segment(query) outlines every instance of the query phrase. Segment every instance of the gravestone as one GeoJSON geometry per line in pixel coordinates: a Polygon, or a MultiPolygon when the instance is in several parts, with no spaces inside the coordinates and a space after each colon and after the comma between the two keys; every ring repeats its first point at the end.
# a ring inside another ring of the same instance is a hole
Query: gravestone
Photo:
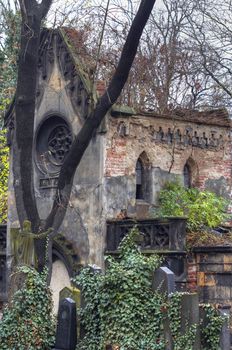
{"type": "MultiPolygon", "coordinates": [[[[167,297],[171,294],[175,292],[175,276],[174,274],[169,268],[165,267],[161,267],[153,272],[152,288],[155,293],[156,291],[164,295],[167,297]]],[[[171,333],[169,325],[169,322],[167,317],[165,317],[164,322],[164,337],[166,341],[167,345],[166,346],[166,350],[170,350],[172,347],[172,340],[171,333]]]]}
{"type": "Polygon", "coordinates": [[[153,275],[152,286],[153,291],[157,291],[161,293],[162,294],[167,294],[167,296],[175,292],[176,288],[175,287],[175,277],[174,273],[168,268],[166,267],[161,267],[154,271],[153,275]]]}
{"type": "Polygon", "coordinates": [[[192,349],[194,350],[198,350],[201,348],[200,341],[200,328],[199,330],[200,324],[199,303],[199,298],[197,293],[183,293],[181,297],[181,302],[180,306],[181,310],[181,333],[184,334],[188,331],[188,328],[194,325],[196,325],[197,329],[196,330],[195,340],[192,349]]]}
{"type": "MultiPolygon", "coordinates": [[[[62,289],[59,294],[59,300],[62,300],[66,298],[70,298],[75,301],[77,309],[83,308],[83,302],[81,294],[81,292],[79,289],[72,287],[66,287],[62,289]]],[[[81,331],[80,316],[77,315],[77,342],[79,341],[81,333],[84,333],[81,331]]]]}
{"type": "Polygon", "coordinates": [[[223,324],[220,336],[220,348],[221,350],[225,350],[230,349],[230,320],[229,315],[230,317],[230,312],[231,306],[229,305],[225,305],[223,306],[219,306],[218,308],[220,315],[224,317],[225,319],[224,324],[223,324]]]}
{"type": "Polygon", "coordinates": [[[72,299],[68,298],[65,299],[60,301],[58,316],[55,347],[54,350],[75,350],[77,342],[77,327],[76,308],[76,304],[72,299]]]}

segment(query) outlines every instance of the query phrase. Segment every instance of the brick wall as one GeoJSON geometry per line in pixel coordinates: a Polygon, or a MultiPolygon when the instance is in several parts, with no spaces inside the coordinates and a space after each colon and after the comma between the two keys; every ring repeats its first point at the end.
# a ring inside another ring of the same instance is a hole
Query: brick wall
{"type": "Polygon", "coordinates": [[[196,292],[197,290],[197,265],[196,260],[194,255],[189,255],[187,258],[187,275],[186,280],[187,286],[186,284],[187,290],[187,291],[192,292],[196,292]]]}
{"type": "Polygon", "coordinates": [[[129,116],[131,117],[117,118],[111,117],[109,121],[106,146],[106,153],[104,169],[104,173],[106,177],[114,177],[135,174],[135,168],[136,162],[141,153],[146,152],[151,168],[159,168],[164,171],[183,176],[183,169],[186,162],[190,159],[195,168],[193,181],[195,186],[201,188],[213,186],[220,186],[219,179],[223,180],[224,192],[230,195],[231,179],[231,151],[230,128],[216,125],[206,125],[176,120],[176,121],[154,117],[136,116],[129,116]],[[213,181],[206,184],[209,179],[213,181]],[[217,179],[218,183],[214,183],[217,179]]]}

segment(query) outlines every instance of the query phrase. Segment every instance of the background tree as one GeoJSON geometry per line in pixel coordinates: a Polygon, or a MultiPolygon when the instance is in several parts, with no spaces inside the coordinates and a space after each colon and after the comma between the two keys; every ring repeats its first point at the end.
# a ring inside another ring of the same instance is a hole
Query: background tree
{"type": "Polygon", "coordinates": [[[18,6],[16,1],[12,2],[1,0],[0,3],[0,113],[2,117],[15,92],[17,72],[17,61],[19,48],[20,26],[21,19],[18,6]]]}
{"type": "Polygon", "coordinates": [[[232,79],[232,65],[231,54],[232,46],[231,42],[232,26],[231,0],[226,0],[222,2],[205,0],[195,1],[193,15],[188,17],[189,25],[187,34],[190,44],[198,57],[196,63],[201,72],[207,77],[208,84],[207,82],[208,91],[205,99],[207,104],[215,107],[219,106],[223,106],[231,109],[232,103],[231,104],[232,91],[231,87],[232,79]]]}
{"type": "Polygon", "coordinates": [[[6,223],[7,219],[7,197],[8,183],[9,163],[8,154],[9,150],[6,146],[6,132],[2,128],[4,114],[15,92],[17,69],[17,60],[19,47],[18,42],[19,42],[20,16],[16,2],[5,1],[1,0],[0,3],[0,223],[6,223]]]}
{"type": "MultiPolygon", "coordinates": [[[[154,13],[150,17],[141,39],[137,55],[135,59],[126,84],[117,102],[134,107],[138,110],[151,110],[161,113],[172,113],[177,108],[187,109],[216,107],[219,103],[214,103],[218,97],[218,89],[216,83],[212,84],[212,80],[203,67],[201,57],[194,41],[190,37],[191,33],[190,20],[198,11],[195,3],[191,1],[164,0],[163,5],[154,13]]],[[[108,83],[116,66],[125,38],[126,32],[125,28],[129,27],[136,7],[136,2],[129,2],[126,8],[121,5],[119,0],[114,0],[117,2],[118,14],[116,18],[113,14],[116,9],[109,7],[104,37],[99,51],[99,41],[95,38],[100,36],[92,24],[102,20],[104,13],[103,9],[98,7],[93,9],[85,16],[84,25],[80,28],[84,39],[83,48],[87,46],[90,50],[83,50],[83,57],[91,57],[99,62],[96,76],[108,83]]]]}
{"type": "Polygon", "coordinates": [[[9,158],[8,160],[9,152],[8,147],[6,147],[6,141],[5,132],[2,130],[0,130],[0,224],[5,224],[7,221],[7,194],[8,184],[9,164],[9,158]]]}

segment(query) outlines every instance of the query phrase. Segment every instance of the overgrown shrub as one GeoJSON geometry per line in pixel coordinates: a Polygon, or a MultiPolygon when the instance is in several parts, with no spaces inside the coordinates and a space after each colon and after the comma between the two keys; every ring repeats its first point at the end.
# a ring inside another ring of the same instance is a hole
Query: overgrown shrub
{"type": "Polygon", "coordinates": [[[226,209],[228,202],[223,198],[218,196],[214,193],[209,191],[200,191],[195,188],[186,188],[178,183],[172,182],[168,182],[163,189],[160,191],[159,196],[160,209],[157,215],[164,216],[183,216],[187,217],[187,226],[190,231],[196,230],[200,230],[206,226],[212,228],[217,226],[223,222],[227,218],[226,209]]]}
{"type": "MultiPolygon", "coordinates": [[[[164,326],[168,319],[174,350],[192,350],[195,342],[198,325],[189,323],[186,318],[185,332],[182,327],[181,302],[184,293],[176,292],[168,298],[158,292],[152,292],[152,273],[161,263],[160,258],[156,256],[148,257],[142,255],[134,242],[139,230],[134,228],[122,242],[119,248],[119,258],[107,258],[107,266],[105,274],[97,272],[91,267],[84,268],[74,281],[81,288],[84,301],[84,307],[80,312],[81,324],[84,329],[84,338],[78,343],[77,350],[105,350],[111,346],[120,350],[164,350],[167,345],[164,335],[164,326]]],[[[214,343],[218,346],[222,317],[215,317],[217,311],[212,311],[205,323],[210,325],[208,344],[214,343]]]]}
{"type": "Polygon", "coordinates": [[[25,274],[26,274],[26,278],[24,287],[16,292],[11,303],[4,311],[2,320],[0,322],[0,346],[1,350],[49,350],[54,343],[54,336],[55,326],[54,319],[52,315],[52,303],[51,292],[46,283],[47,271],[39,273],[32,268],[27,267],[23,267],[19,270],[25,274]]]}
{"type": "Polygon", "coordinates": [[[78,349],[95,350],[105,349],[106,344],[119,345],[121,350],[161,350],[165,348],[163,336],[163,327],[162,323],[163,319],[162,309],[163,303],[162,296],[152,292],[151,279],[152,271],[160,265],[160,260],[157,256],[147,257],[143,256],[134,243],[134,239],[138,232],[134,228],[131,233],[126,237],[120,247],[120,255],[117,260],[111,257],[107,258],[107,268],[105,274],[94,273],[90,268],[85,268],[75,280],[76,284],[81,285],[85,302],[85,307],[81,313],[81,320],[86,332],[83,341],[78,345],[78,349]]]}

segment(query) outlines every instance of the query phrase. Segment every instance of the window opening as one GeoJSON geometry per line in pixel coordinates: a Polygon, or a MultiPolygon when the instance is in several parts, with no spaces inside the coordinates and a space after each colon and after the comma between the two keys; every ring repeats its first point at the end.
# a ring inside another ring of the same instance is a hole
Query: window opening
{"type": "Polygon", "coordinates": [[[144,179],[144,170],[143,165],[141,161],[142,160],[138,160],[136,164],[136,199],[144,199],[144,193],[143,189],[144,179]]]}
{"type": "Polygon", "coordinates": [[[188,164],[185,164],[183,172],[184,178],[184,185],[186,188],[190,188],[191,186],[191,170],[188,164]]]}

